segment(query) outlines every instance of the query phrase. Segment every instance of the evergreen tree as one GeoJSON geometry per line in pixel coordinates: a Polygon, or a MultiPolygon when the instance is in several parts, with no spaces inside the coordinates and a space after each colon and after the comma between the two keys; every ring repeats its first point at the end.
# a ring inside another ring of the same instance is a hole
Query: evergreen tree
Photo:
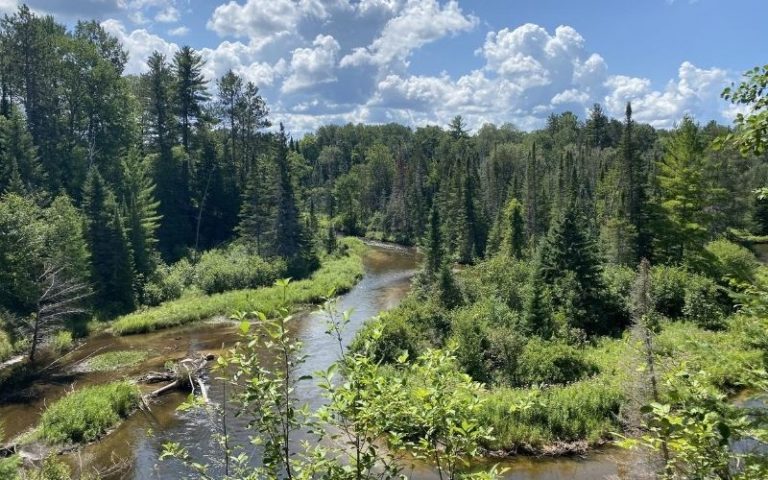
{"type": "Polygon", "coordinates": [[[11,108],[7,117],[0,115],[0,192],[7,190],[13,190],[19,193],[31,193],[44,187],[45,177],[45,172],[37,156],[37,150],[33,143],[32,137],[28,131],[23,117],[17,108],[11,108]],[[15,184],[11,189],[11,183],[15,184]]]}
{"type": "Polygon", "coordinates": [[[136,273],[146,281],[156,268],[159,260],[156,233],[162,217],[158,214],[159,203],[155,198],[155,185],[151,177],[148,162],[133,151],[123,161],[123,195],[124,215],[128,237],[133,255],[133,263],[136,273]]]}
{"type": "Polygon", "coordinates": [[[442,227],[440,220],[439,209],[437,205],[433,205],[430,215],[428,230],[428,235],[425,242],[425,254],[424,273],[428,279],[434,279],[442,267],[442,265],[446,263],[444,257],[444,249],[441,229],[442,227]]]}
{"type": "Polygon", "coordinates": [[[699,126],[687,115],[665,145],[665,153],[663,158],[658,164],[658,180],[661,193],[661,208],[664,214],[663,223],[656,226],[659,254],[668,261],[677,262],[685,260],[696,261],[699,256],[708,237],[713,219],[713,207],[724,192],[722,188],[714,184],[708,174],[704,140],[699,126]]]}
{"type": "Polygon", "coordinates": [[[571,200],[568,206],[553,225],[540,248],[537,272],[543,282],[552,288],[552,301],[554,306],[563,310],[567,316],[570,326],[581,329],[590,334],[610,332],[620,325],[610,324],[617,319],[611,317],[613,313],[606,301],[606,292],[601,273],[601,263],[596,255],[597,249],[588,221],[575,201],[571,200]]]}
{"type": "Polygon", "coordinates": [[[175,80],[174,88],[175,100],[175,111],[178,119],[181,136],[181,143],[186,152],[190,152],[192,126],[201,117],[203,105],[209,98],[206,86],[207,82],[202,73],[204,62],[201,55],[189,46],[183,46],[173,57],[175,80]]]}
{"type": "Polygon", "coordinates": [[[273,169],[259,161],[250,172],[241,203],[237,232],[240,238],[253,245],[258,255],[270,256],[275,254],[276,235],[275,226],[276,192],[273,169]]]}
{"type": "Polygon", "coordinates": [[[501,252],[508,257],[518,259],[522,258],[525,244],[524,220],[522,214],[522,206],[518,200],[513,198],[507,202],[502,219],[504,226],[502,229],[501,242],[502,247],[501,252]]]}
{"type": "Polygon", "coordinates": [[[275,214],[275,229],[277,240],[275,251],[277,255],[286,259],[292,274],[297,275],[304,275],[317,267],[317,259],[313,250],[313,245],[311,234],[307,232],[301,221],[294,190],[288,158],[287,138],[282,123],[279,133],[275,139],[276,145],[275,163],[277,176],[277,198],[275,214]]]}
{"type": "Polygon", "coordinates": [[[95,167],[91,167],[84,185],[83,198],[83,208],[86,219],[86,235],[91,253],[91,282],[96,292],[96,303],[98,308],[108,313],[123,313],[131,310],[135,306],[133,290],[134,275],[130,247],[114,195],[95,167]]]}
{"type": "Polygon", "coordinates": [[[586,123],[586,128],[589,147],[601,149],[605,148],[609,145],[608,126],[609,121],[600,104],[595,103],[590,111],[589,118],[586,123]]]}

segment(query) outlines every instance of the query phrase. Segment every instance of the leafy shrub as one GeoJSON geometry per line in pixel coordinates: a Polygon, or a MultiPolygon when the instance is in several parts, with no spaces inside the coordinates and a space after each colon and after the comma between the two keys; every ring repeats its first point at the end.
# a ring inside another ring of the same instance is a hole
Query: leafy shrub
{"type": "MultiPolygon", "coordinates": [[[[166,302],[159,306],[132,313],[116,319],[112,326],[112,331],[120,335],[142,333],[208,319],[235,311],[251,311],[256,310],[271,314],[280,306],[282,289],[274,286],[256,289],[240,290],[210,295],[189,295],[179,299],[166,302]]],[[[314,273],[311,278],[292,282],[288,288],[287,299],[289,306],[303,305],[322,302],[332,292],[340,294],[352,288],[362,276],[364,271],[362,260],[359,252],[364,249],[363,243],[356,239],[343,239],[344,248],[351,254],[340,257],[329,257],[321,268],[314,273]]]]}
{"type": "Polygon", "coordinates": [[[545,341],[538,338],[532,338],[524,348],[518,360],[517,381],[519,385],[543,385],[564,384],[572,382],[597,372],[596,366],[585,360],[583,353],[571,345],[555,341],[545,341]]]}
{"type": "Polygon", "coordinates": [[[490,393],[483,409],[481,421],[493,427],[494,439],[485,446],[492,450],[515,451],[519,449],[539,453],[559,443],[585,441],[590,444],[596,444],[618,429],[617,418],[623,398],[619,388],[599,376],[564,386],[558,386],[537,390],[499,388],[490,393]]]}
{"type": "Polygon", "coordinates": [[[491,298],[487,298],[483,301],[457,310],[452,313],[452,341],[455,346],[455,354],[458,362],[465,372],[478,382],[491,382],[496,377],[495,372],[499,370],[506,372],[514,371],[516,364],[516,352],[509,351],[512,345],[506,344],[505,339],[493,334],[503,330],[509,334],[514,331],[511,327],[517,323],[517,316],[501,301],[491,298]]]}
{"type": "Polygon", "coordinates": [[[9,336],[4,330],[0,330],[0,362],[6,360],[12,356],[14,352],[14,349],[9,336]]]}
{"type": "Polygon", "coordinates": [[[499,298],[513,310],[522,310],[530,289],[529,281],[531,272],[531,266],[529,262],[513,259],[503,256],[497,256],[478,265],[472,269],[472,275],[463,276],[466,292],[471,301],[476,301],[482,297],[495,296],[499,298]]]}
{"type": "Polygon", "coordinates": [[[233,290],[255,288],[273,283],[279,278],[285,277],[286,269],[285,261],[279,260],[267,261],[256,255],[249,253],[243,245],[235,245],[223,250],[212,250],[204,253],[195,267],[195,278],[194,282],[206,294],[218,293],[233,290]]]}
{"type": "Polygon", "coordinates": [[[628,312],[630,308],[631,291],[636,277],[636,271],[631,268],[624,266],[612,264],[608,264],[603,269],[602,276],[610,296],[618,300],[628,312]]]}
{"type": "Polygon", "coordinates": [[[727,284],[732,280],[740,284],[748,284],[753,282],[755,278],[755,274],[759,264],[753,253],[744,247],[724,239],[719,239],[706,245],[707,252],[711,254],[713,261],[710,267],[710,274],[717,280],[727,284]]]}
{"type": "Polygon", "coordinates": [[[256,288],[270,284],[286,275],[286,263],[282,260],[265,260],[249,251],[244,245],[232,245],[226,248],[210,250],[203,253],[197,264],[193,265],[188,259],[182,259],[171,266],[161,266],[152,280],[144,286],[143,301],[145,305],[154,306],[166,301],[178,299],[187,291],[198,289],[207,294],[221,293],[229,291],[256,288]]]}
{"type": "Polygon", "coordinates": [[[192,284],[194,277],[194,269],[188,259],[182,259],[171,266],[165,265],[160,265],[155,273],[154,278],[144,286],[142,298],[142,304],[150,306],[156,306],[163,302],[180,298],[186,288],[192,284]]]}
{"type": "Polygon", "coordinates": [[[75,443],[92,441],[98,438],[127,415],[138,405],[140,395],[137,387],[129,382],[121,381],[104,385],[87,387],[76,391],[57,401],[43,412],[40,425],[42,438],[53,444],[71,442],[75,443]]]}
{"type": "Polygon", "coordinates": [[[49,348],[50,346],[52,352],[56,354],[61,354],[68,351],[72,349],[73,343],[73,337],[71,332],[67,330],[60,330],[52,337],[49,343],[49,348]]]}
{"type": "Polygon", "coordinates": [[[722,324],[725,310],[728,306],[727,300],[718,286],[709,278],[689,272],[683,268],[670,266],[661,266],[652,268],[652,287],[656,310],[669,318],[685,318],[708,328],[719,328],[722,324]]]}

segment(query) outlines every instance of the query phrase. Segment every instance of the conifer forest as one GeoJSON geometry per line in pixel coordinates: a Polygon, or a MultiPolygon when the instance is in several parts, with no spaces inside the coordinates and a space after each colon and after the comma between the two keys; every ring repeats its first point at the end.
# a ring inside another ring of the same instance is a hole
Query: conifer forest
{"type": "Polygon", "coordinates": [[[623,102],[618,116],[597,102],[583,111],[553,111],[535,128],[471,121],[457,111],[449,123],[326,122],[310,129],[295,128],[252,78],[236,68],[212,79],[204,51],[183,45],[173,52],[149,51],[139,74],[132,73],[128,48],[102,22],[58,18],[22,4],[0,19],[0,480],[135,479],[352,480],[375,479],[573,479],[768,480],[768,66],[758,66],[717,87],[723,104],[740,112],[732,123],[683,114],[665,128],[641,121],[645,102],[623,102]]]}

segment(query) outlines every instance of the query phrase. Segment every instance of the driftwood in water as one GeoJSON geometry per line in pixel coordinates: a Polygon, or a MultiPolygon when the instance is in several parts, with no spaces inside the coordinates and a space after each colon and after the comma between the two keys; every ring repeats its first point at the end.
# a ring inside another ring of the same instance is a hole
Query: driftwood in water
{"type": "Polygon", "coordinates": [[[147,399],[152,399],[170,391],[177,390],[188,390],[194,393],[199,393],[207,404],[209,400],[207,392],[207,388],[202,378],[206,365],[216,357],[210,354],[208,355],[199,355],[193,358],[186,358],[174,363],[171,367],[164,371],[160,372],[150,372],[146,374],[139,379],[140,383],[150,384],[166,382],[171,382],[166,385],[155,390],[145,396],[145,404],[147,399]]]}

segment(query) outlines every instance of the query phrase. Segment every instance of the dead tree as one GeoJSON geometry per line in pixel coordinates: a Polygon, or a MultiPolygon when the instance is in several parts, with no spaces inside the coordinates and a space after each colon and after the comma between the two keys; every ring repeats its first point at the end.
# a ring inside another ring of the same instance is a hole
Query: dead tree
{"type": "MultiPolygon", "coordinates": [[[[656,367],[653,349],[653,341],[655,322],[655,307],[653,302],[651,276],[651,264],[645,257],[640,263],[632,295],[633,319],[633,335],[641,346],[643,361],[645,365],[643,370],[645,378],[645,385],[635,387],[644,390],[641,395],[657,403],[660,402],[660,397],[656,367]]],[[[661,446],[661,452],[665,470],[670,464],[670,453],[666,439],[662,439],[661,446]]]]}
{"type": "Polygon", "coordinates": [[[40,293],[37,300],[35,313],[32,318],[31,331],[31,346],[29,356],[30,362],[34,362],[37,349],[47,335],[67,317],[83,313],[85,311],[81,306],[81,301],[90,295],[89,285],[74,280],[68,275],[63,267],[45,264],[41,275],[37,279],[40,293]]]}

